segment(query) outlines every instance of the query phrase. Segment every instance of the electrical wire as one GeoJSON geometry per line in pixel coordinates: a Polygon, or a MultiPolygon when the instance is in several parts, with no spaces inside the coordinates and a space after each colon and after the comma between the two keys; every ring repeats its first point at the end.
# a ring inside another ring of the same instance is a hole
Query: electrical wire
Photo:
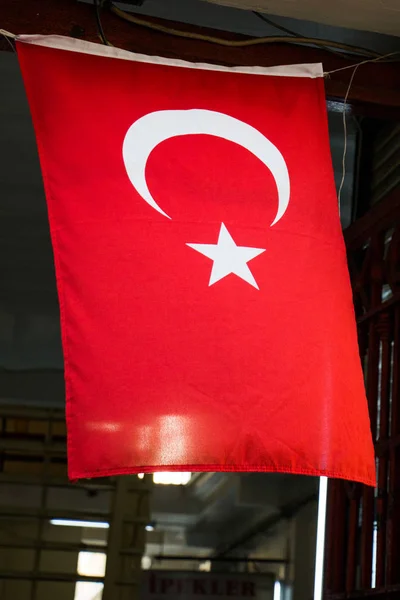
{"type": "Polygon", "coordinates": [[[285,33],[293,36],[297,38],[298,37],[304,37],[303,35],[296,32],[277,23],[268,17],[267,17],[263,14],[256,11],[252,11],[253,14],[260,19],[271,26],[285,33]]]}
{"type": "MultiPolygon", "coordinates": [[[[343,103],[343,109],[342,116],[343,122],[344,144],[342,159],[342,175],[338,193],[339,214],[340,216],[341,197],[346,177],[346,163],[348,142],[347,127],[347,103],[354,78],[359,67],[365,63],[378,62],[380,58],[368,60],[346,67],[353,69],[343,103]]],[[[326,75],[347,69],[347,68],[343,67],[327,73],[326,75]]],[[[398,53],[393,53],[382,56],[382,60],[390,56],[398,53]]]]}
{"type": "MultiPolygon", "coordinates": [[[[292,36],[296,39],[300,38],[304,39],[305,36],[288,28],[281,25],[277,23],[273,20],[263,14],[256,11],[251,11],[255,16],[269,25],[283,32],[292,36]]],[[[349,55],[330,48],[326,45],[320,46],[326,51],[341,57],[348,60],[351,59],[349,55]]],[[[365,52],[369,52],[366,49],[365,52]]]]}
{"type": "Polygon", "coordinates": [[[324,48],[327,46],[346,52],[360,55],[367,58],[381,58],[381,56],[374,51],[338,42],[327,40],[321,40],[316,38],[300,37],[272,36],[257,38],[253,38],[242,40],[230,40],[214,36],[185,31],[165,26],[161,24],[152,22],[146,20],[135,16],[122,10],[113,3],[110,3],[110,10],[121,19],[136,25],[177,37],[188,39],[203,41],[229,47],[243,47],[267,44],[272,43],[281,43],[314,45],[324,48]]]}
{"type": "Polygon", "coordinates": [[[103,28],[101,19],[100,12],[102,5],[102,0],[94,0],[94,5],[96,20],[97,28],[99,36],[101,40],[104,45],[110,46],[110,45],[105,35],[103,28]]]}

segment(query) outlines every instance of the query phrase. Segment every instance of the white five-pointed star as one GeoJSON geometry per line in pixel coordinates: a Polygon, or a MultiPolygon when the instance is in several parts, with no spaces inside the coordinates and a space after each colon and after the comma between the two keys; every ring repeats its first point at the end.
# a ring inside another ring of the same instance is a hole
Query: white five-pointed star
{"type": "Polygon", "coordinates": [[[265,251],[265,249],[241,246],[237,246],[226,227],[222,222],[217,244],[202,244],[188,243],[187,245],[212,260],[213,264],[210,277],[209,286],[224,278],[231,273],[236,275],[257,289],[259,288],[255,279],[247,264],[251,260],[265,251]]]}

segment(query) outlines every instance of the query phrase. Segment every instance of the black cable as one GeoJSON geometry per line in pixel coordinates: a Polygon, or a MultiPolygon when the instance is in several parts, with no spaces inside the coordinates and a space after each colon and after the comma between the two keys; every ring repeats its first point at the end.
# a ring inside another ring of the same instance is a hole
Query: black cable
{"type": "MultiPolygon", "coordinates": [[[[252,11],[253,14],[266,23],[275,28],[298,39],[300,38],[304,38],[304,36],[275,22],[275,21],[256,11],[252,11]]],[[[347,56],[326,46],[322,46],[323,49],[334,54],[347,58],[347,56]]]]}
{"type": "MultiPolygon", "coordinates": [[[[303,35],[285,27],[277,23],[263,14],[256,11],[252,11],[253,14],[266,23],[275,28],[287,34],[291,35],[295,38],[301,39],[305,37],[303,35]]],[[[333,49],[329,47],[329,43],[321,47],[325,50],[341,57],[348,59],[349,55],[343,53],[333,49]]],[[[360,48],[364,52],[369,56],[374,53],[366,49],[360,48]]],[[[379,56],[376,53],[375,56],[379,56]]]]}
{"type": "Polygon", "coordinates": [[[262,14],[256,11],[252,11],[252,13],[260,19],[262,20],[273,27],[283,32],[293,36],[296,37],[305,37],[300,34],[281,25],[280,25],[262,14]]]}
{"type": "Polygon", "coordinates": [[[99,36],[103,44],[108,46],[110,45],[105,35],[102,25],[100,13],[101,5],[102,4],[101,0],[94,0],[94,5],[96,18],[96,22],[99,36]]]}

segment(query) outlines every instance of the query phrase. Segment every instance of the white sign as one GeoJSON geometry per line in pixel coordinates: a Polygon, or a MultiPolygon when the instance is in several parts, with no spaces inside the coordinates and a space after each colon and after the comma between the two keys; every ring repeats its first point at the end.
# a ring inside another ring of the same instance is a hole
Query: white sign
{"type": "Polygon", "coordinates": [[[217,600],[230,600],[234,599],[241,600],[273,600],[274,576],[267,574],[242,574],[230,573],[226,574],[177,571],[149,571],[142,574],[142,591],[140,600],[170,600],[174,598],[181,600],[217,600]]]}

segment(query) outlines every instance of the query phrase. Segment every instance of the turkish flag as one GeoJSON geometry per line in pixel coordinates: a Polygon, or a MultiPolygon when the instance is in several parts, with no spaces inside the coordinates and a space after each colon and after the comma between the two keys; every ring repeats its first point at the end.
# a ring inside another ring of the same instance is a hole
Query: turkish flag
{"type": "Polygon", "coordinates": [[[35,127],[47,198],[59,293],[66,382],[69,470],[71,479],[129,473],[161,471],[276,471],[345,478],[374,485],[374,455],[356,336],[355,321],[330,156],[323,80],[321,65],[234,69],[147,57],[66,38],[21,36],[16,44],[35,127]]]}

